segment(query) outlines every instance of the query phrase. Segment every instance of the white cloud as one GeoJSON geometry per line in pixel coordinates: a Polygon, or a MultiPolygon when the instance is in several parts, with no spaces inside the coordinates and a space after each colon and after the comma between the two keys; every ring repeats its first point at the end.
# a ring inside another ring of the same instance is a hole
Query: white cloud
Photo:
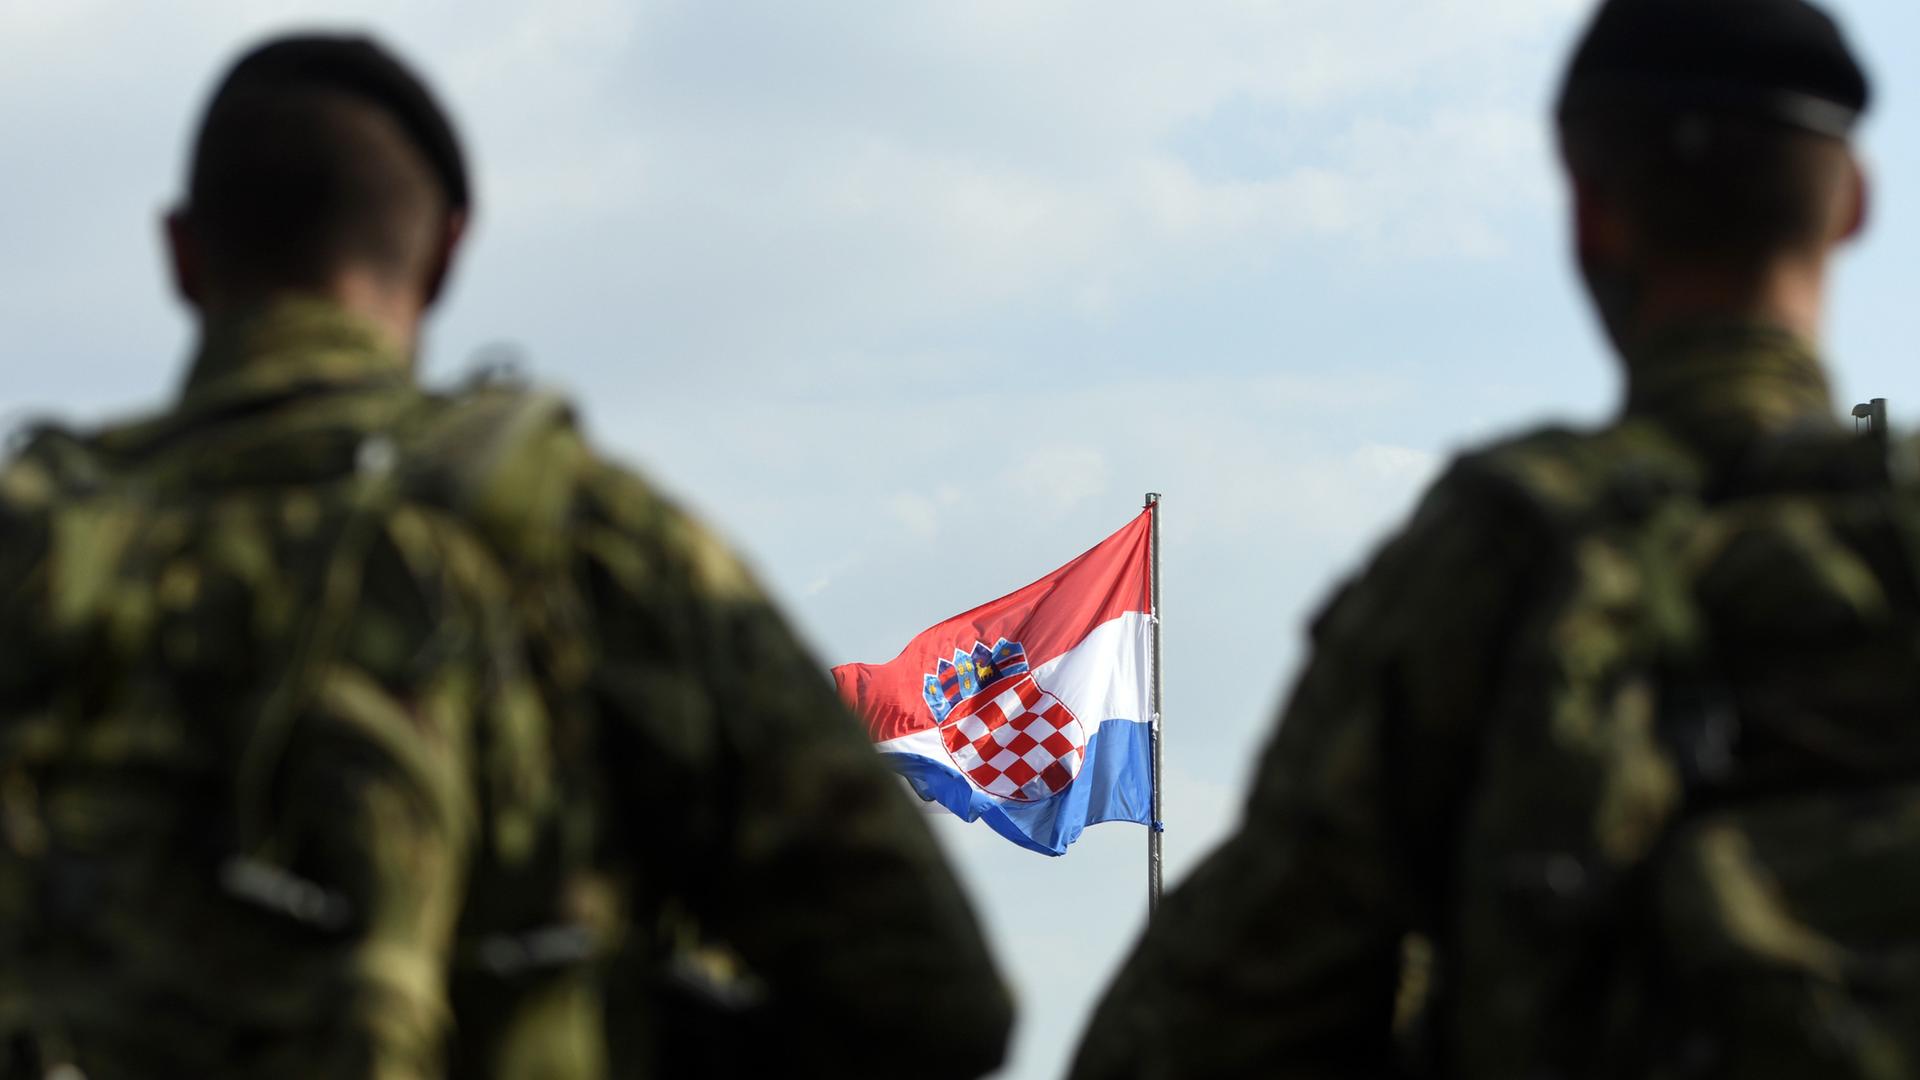
{"type": "MultiPolygon", "coordinates": [[[[1518,207],[1543,205],[1550,180],[1535,110],[1509,91],[1524,78],[1503,61],[1562,27],[1574,3],[1481,3],[1392,0],[1181,6],[1091,3],[898,6],[738,5],[719,18],[705,5],[657,3],[621,18],[578,0],[533,19],[501,20],[446,62],[480,137],[485,243],[513,262],[553,263],[555,245],[597,244],[583,269],[625,300],[668,348],[718,348],[737,361],[789,356],[795,341],[886,337],[1021,306],[1047,307],[1098,323],[1140,296],[1308,251],[1334,261],[1499,257],[1506,249],[1501,223],[1518,207]],[[1265,117],[1218,152],[1266,163],[1222,176],[1196,169],[1180,149],[1180,132],[1242,105],[1265,117]]],[[[602,296],[557,300],[566,317],[602,296]]]]}
{"type": "Polygon", "coordinates": [[[869,558],[864,550],[858,550],[832,560],[800,590],[800,595],[809,598],[820,596],[832,587],[838,579],[859,569],[869,558]]]}
{"type": "MultiPolygon", "coordinates": [[[[1254,759],[1249,758],[1240,773],[1232,776],[1202,776],[1185,767],[1166,768],[1163,783],[1163,808],[1167,818],[1167,832],[1163,841],[1165,882],[1175,886],[1197,866],[1201,859],[1227,837],[1238,824],[1246,786],[1252,777],[1254,759]]],[[[1191,714],[1179,718],[1186,726],[1166,728],[1165,739],[1189,740],[1206,737],[1205,716],[1191,714]]]]}
{"type": "MultiPolygon", "coordinates": [[[[177,187],[179,134],[220,63],[269,26],[369,26],[421,61],[461,114],[481,174],[478,245],[458,287],[474,300],[457,324],[483,339],[511,333],[570,352],[573,330],[615,308],[634,322],[633,340],[655,355],[719,355],[764,369],[827,346],[871,347],[1020,310],[1047,311],[1096,327],[1163,293],[1294,259],[1400,261],[1502,256],[1514,207],[1540,204],[1549,182],[1534,113],[1552,41],[1582,0],[1304,0],[1183,5],[1085,0],[950,5],[625,3],[620,0],[558,0],[544,5],[200,0],[147,10],[90,0],[27,0],[0,8],[0,89],[10,98],[122,118],[100,138],[115,148],[133,128],[168,133],[79,176],[140,177],[144,196],[130,211],[90,227],[151,253],[150,215],[177,187]],[[1224,173],[1191,160],[1182,140],[1238,109],[1254,119],[1209,138],[1224,173]],[[158,68],[166,92],[139,97],[129,80],[153,82],[158,68]]],[[[79,288],[100,263],[98,246],[0,275],[29,318],[79,288]]],[[[59,160],[72,141],[27,114],[0,109],[0,129],[24,160],[59,160]]],[[[153,264],[113,259],[130,294],[153,264]]]]}
{"type": "Polygon", "coordinates": [[[1111,468],[1102,451],[1086,446],[1049,445],[1043,443],[1023,447],[1015,464],[1008,467],[999,476],[998,489],[1013,492],[1042,520],[1059,520],[1087,501],[1105,494],[1110,490],[1111,468]]]}
{"type": "Polygon", "coordinates": [[[1352,460],[1358,467],[1378,480],[1417,487],[1423,486],[1434,477],[1441,464],[1440,456],[1429,450],[1382,444],[1366,444],[1354,453],[1352,460]]]}
{"type": "Polygon", "coordinates": [[[912,536],[923,541],[933,539],[938,533],[940,514],[939,503],[925,495],[917,492],[899,492],[889,500],[888,507],[891,516],[912,536]]]}

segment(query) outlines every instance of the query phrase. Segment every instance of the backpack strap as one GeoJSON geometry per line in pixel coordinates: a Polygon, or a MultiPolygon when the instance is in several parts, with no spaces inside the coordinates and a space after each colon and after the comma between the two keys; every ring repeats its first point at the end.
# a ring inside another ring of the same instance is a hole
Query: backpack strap
{"type": "Polygon", "coordinates": [[[1453,1031],[1473,1075],[1502,1076],[1558,1046],[1593,1055],[1584,1071],[1628,1052],[1610,1037],[1633,1031],[1634,1019],[1611,1002],[1607,965],[1635,962],[1613,946],[1636,886],[1632,871],[1659,842],[1681,797],[1658,722],[1660,674],[1651,668],[1671,655],[1697,655],[1702,637],[1671,550],[1701,516],[1708,471],[1696,455],[1655,427],[1629,423],[1594,434],[1550,428],[1470,456],[1458,463],[1459,481],[1483,486],[1508,513],[1528,520],[1543,542],[1540,579],[1529,583],[1501,675],[1458,852],[1461,919],[1454,938],[1476,961],[1450,971],[1444,955],[1438,972],[1448,1015],[1467,1024],[1453,1031]]]}
{"type": "Polygon", "coordinates": [[[567,523],[586,452],[576,430],[573,409],[559,394],[494,382],[453,397],[436,400],[436,415],[406,438],[406,459],[416,464],[408,485],[426,500],[443,505],[474,525],[498,552],[511,561],[551,566],[564,557],[567,523]]]}
{"type": "MultiPolygon", "coordinates": [[[[269,880],[270,860],[258,868],[261,872],[248,873],[248,862],[265,855],[273,837],[272,784],[281,767],[297,716],[310,704],[351,620],[360,595],[364,561],[385,518],[399,500],[404,483],[391,433],[378,431],[362,440],[350,483],[349,511],[306,608],[310,612],[286,673],[270,693],[237,760],[234,788],[239,851],[224,872],[230,891],[248,880],[269,880]]],[[[332,929],[344,924],[350,913],[329,911],[334,906],[323,903],[311,913],[332,929]]],[[[249,893],[255,900],[298,894],[270,889],[249,893]]],[[[306,913],[308,904],[274,904],[297,916],[306,913]]]]}
{"type": "Polygon", "coordinates": [[[497,386],[452,397],[423,396],[386,426],[362,438],[348,497],[350,510],[308,607],[311,613],[286,677],[275,687],[253,737],[241,753],[236,794],[244,851],[261,849],[271,828],[271,789],[289,743],[293,721],[311,701],[339,649],[359,601],[363,566],[380,529],[401,502],[416,501],[442,506],[471,524],[511,560],[547,561],[555,557],[573,492],[557,458],[573,445],[570,407],[557,395],[497,386]]]}
{"type": "Polygon", "coordinates": [[[1685,573],[1678,559],[1680,542],[1717,498],[1717,480],[1707,463],[1659,426],[1631,420],[1596,435],[1550,428],[1466,459],[1462,469],[1507,492],[1506,504],[1524,507],[1561,547],[1561,573],[1570,580],[1584,580],[1588,589],[1620,592],[1616,601],[1590,596],[1587,601],[1635,606],[1637,649],[1684,666],[1704,648],[1703,632],[1690,600],[1685,573]]]}

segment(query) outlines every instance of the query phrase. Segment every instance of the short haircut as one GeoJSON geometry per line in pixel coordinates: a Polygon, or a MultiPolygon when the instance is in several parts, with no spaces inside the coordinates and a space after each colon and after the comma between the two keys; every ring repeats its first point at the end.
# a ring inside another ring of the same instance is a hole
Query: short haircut
{"type": "Polygon", "coordinates": [[[334,275],[347,268],[370,270],[396,282],[425,272],[450,209],[449,195],[423,152],[391,113],[363,97],[327,87],[291,85],[250,88],[222,95],[210,109],[194,149],[189,184],[189,222],[212,280],[241,292],[324,286],[334,275]]]}
{"type": "Polygon", "coordinates": [[[1561,130],[1562,149],[1573,176],[1636,218],[1651,249],[1663,257],[1710,264],[1739,264],[1819,247],[1834,226],[1831,217],[1841,186],[1849,182],[1847,143],[1840,139],[1762,119],[1707,113],[1650,113],[1625,108],[1564,118],[1561,130]]]}

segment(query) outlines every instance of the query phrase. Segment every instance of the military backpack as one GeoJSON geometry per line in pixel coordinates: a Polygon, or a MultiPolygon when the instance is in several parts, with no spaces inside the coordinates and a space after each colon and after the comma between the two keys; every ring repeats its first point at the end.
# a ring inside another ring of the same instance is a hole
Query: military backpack
{"type": "Polygon", "coordinates": [[[537,635],[519,605],[564,533],[565,485],[528,468],[568,425],[563,406],[540,395],[499,389],[443,398],[386,386],[307,396],[212,421],[231,437],[181,440],[162,428],[99,438],[41,429],[0,477],[0,855],[0,1076],[127,1076],[431,1077],[446,1071],[451,987],[465,970],[504,976],[579,963],[599,946],[552,893],[592,856],[576,783],[567,782],[569,705],[542,664],[571,630],[565,612],[546,611],[537,635]]]}
{"type": "Polygon", "coordinates": [[[1632,422],[1596,437],[1550,432],[1465,461],[1461,481],[1481,484],[1543,535],[1551,574],[1526,605],[1491,720],[1441,940],[1438,1035],[1447,1074],[1476,1078],[1899,1078],[1920,1075],[1920,494],[1913,446],[1819,434],[1770,442],[1736,467],[1713,467],[1651,425],[1632,422]]]}

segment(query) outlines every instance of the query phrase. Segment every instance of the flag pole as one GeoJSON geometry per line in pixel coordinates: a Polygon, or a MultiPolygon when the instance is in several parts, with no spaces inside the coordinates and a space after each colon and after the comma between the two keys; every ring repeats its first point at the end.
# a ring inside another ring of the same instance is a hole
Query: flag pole
{"type": "Polygon", "coordinates": [[[1148,839],[1148,916],[1150,921],[1157,911],[1162,891],[1162,839],[1164,830],[1161,801],[1162,745],[1161,730],[1162,687],[1160,522],[1161,494],[1146,493],[1144,509],[1151,513],[1150,540],[1151,661],[1152,667],[1150,742],[1151,758],[1151,803],[1148,839]]]}

